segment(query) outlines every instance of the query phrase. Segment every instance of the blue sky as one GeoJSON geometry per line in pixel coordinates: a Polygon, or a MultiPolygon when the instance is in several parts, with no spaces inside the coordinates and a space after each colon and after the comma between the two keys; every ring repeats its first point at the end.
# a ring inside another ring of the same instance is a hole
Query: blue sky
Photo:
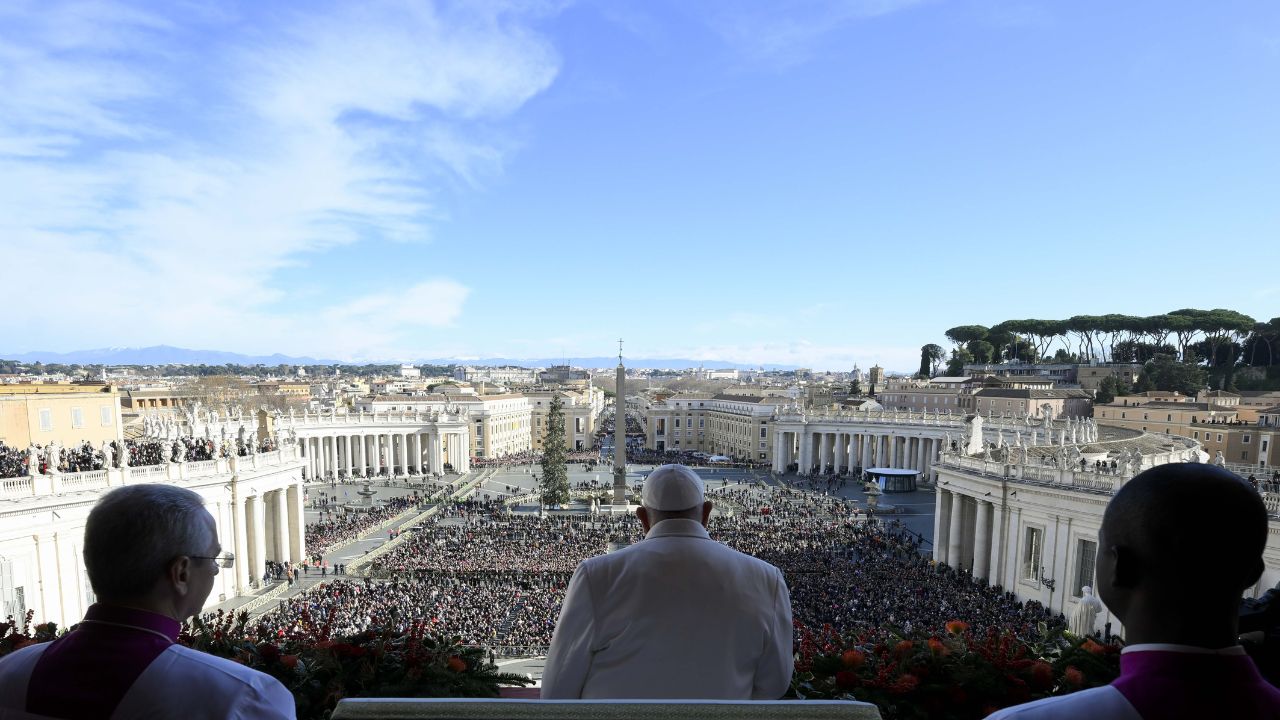
{"type": "Polygon", "coordinates": [[[628,355],[796,364],[818,368],[915,367],[919,347],[953,325],[1101,313],[1153,314],[1183,307],[1226,307],[1264,319],[1280,315],[1280,7],[1266,0],[1210,3],[854,0],[304,3],[59,3],[11,0],[0,5],[0,244],[8,261],[4,352],[152,345],[363,359],[608,355],[624,336],[628,355]]]}

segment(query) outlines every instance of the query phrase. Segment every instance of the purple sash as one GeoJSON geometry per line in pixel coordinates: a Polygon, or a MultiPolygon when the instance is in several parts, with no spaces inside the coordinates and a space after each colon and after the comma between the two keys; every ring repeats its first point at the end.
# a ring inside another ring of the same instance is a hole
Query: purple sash
{"type": "Polygon", "coordinates": [[[1145,650],[1121,654],[1121,676],[1112,684],[1146,720],[1188,718],[1280,718],[1280,691],[1262,678],[1252,660],[1246,655],[1204,654],[1157,650],[1145,650]]]}
{"type": "Polygon", "coordinates": [[[174,642],[182,626],[171,618],[140,610],[96,604],[88,609],[84,620],[75,630],[50,644],[33,668],[27,689],[26,712],[58,718],[75,719],[105,718],[111,715],[127,692],[150,664],[174,642]]]}

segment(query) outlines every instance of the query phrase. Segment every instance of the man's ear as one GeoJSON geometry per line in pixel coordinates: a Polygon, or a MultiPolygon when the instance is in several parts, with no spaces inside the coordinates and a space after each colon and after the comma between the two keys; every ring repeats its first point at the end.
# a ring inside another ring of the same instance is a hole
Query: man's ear
{"type": "Polygon", "coordinates": [[[636,515],[640,522],[644,531],[647,533],[651,529],[650,519],[647,510],[643,505],[636,508],[636,515]]]}
{"type": "Polygon", "coordinates": [[[172,561],[169,566],[167,576],[172,588],[185,595],[189,588],[191,578],[192,566],[192,559],[186,556],[180,556],[172,561]]]}

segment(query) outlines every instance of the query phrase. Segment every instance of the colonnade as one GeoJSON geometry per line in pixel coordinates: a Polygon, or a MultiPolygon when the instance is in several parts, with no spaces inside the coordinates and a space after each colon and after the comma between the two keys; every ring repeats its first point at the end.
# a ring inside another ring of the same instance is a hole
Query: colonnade
{"type": "Polygon", "coordinates": [[[957,569],[969,570],[977,579],[990,579],[995,569],[992,562],[993,538],[999,536],[1001,530],[998,526],[1002,521],[1002,516],[995,512],[995,505],[986,497],[978,498],[938,487],[934,539],[934,560],[957,569]]]}
{"type": "Polygon", "coordinates": [[[298,438],[305,457],[307,477],[311,479],[331,477],[373,477],[385,472],[390,475],[419,475],[444,473],[446,463],[456,472],[463,473],[470,471],[469,438],[465,429],[447,433],[443,430],[333,433],[298,438]]]}
{"type": "Polygon", "coordinates": [[[242,497],[238,482],[232,500],[232,513],[234,525],[234,548],[223,548],[233,552],[236,558],[234,566],[236,593],[243,593],[260,583],[268,562],[300,562],[305,559],[305,532],[304,501],[300,483],[295,483],[283,488],[271,490],[246,490],[242,497]]]}
{"type": "Polygon", "coordinates": [[[882,431],[838,430],[833,431],[817,430],[790,431],[777,428],[774,437],[773,468],[774,472],[785,472],[790,465],[797,465],[801,475],[848,472],[855,468],[894,468],[919,470],[924,478],[931,480],[937,478],[934,466],[942,449],[942,439],[927,436],[905,435],[882,431]]]}

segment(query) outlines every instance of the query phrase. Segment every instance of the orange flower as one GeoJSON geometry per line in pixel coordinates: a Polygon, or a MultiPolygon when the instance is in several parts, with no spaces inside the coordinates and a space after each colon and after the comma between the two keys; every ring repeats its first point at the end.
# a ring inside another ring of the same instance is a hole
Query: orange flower
{"type": "Polygon", "coordinates": [[[1064,680],[1070,687],[1078,688],[1082,686],[1084,682],[1084,675],[1080,670],[1073,666],[1068,666],[1064,673],[1064,680]]]}
{"type": "Polygon", "coordinates": [[[466,670],[466,662],[460,657],[455,655],[448,658],[447,663],[447,667],[452,671],[460,673],[466,670]]]}
{"type": "Polygon", "coordinates": [[[841,657],[843,664],[849,668],[859,668],[865,661],[865,654],[860,651],[855,649],[851,649],[843,653],[841,657]]]}
{"type": "Polygon", "coordinates": [[[955,619],[945,623],[945,628],[948,633],[953,634],[961,634],[969,628],[969,624],[961,620],[955,619]]]}
{"type": "Polygon", "coordinates": [[[1103,646],[1091,639],[1086,639],[1081,648],[1088,652],[1096,655],[1100,655],[1104,654],[1105,650],[1103,646]]]}
{"type": "Polygon", "coordinates": [[[930,650],[934,655],[944,657],[950,653],[950,651],[942,641],[935,637],[930,637],[927,642],[930,650]]]}
{"type": "Polygon", "coordinates": [[[901,640],[895,646],[895,653],[902,655],[913,649],[913,642],[909,640],[901,640]]]}

